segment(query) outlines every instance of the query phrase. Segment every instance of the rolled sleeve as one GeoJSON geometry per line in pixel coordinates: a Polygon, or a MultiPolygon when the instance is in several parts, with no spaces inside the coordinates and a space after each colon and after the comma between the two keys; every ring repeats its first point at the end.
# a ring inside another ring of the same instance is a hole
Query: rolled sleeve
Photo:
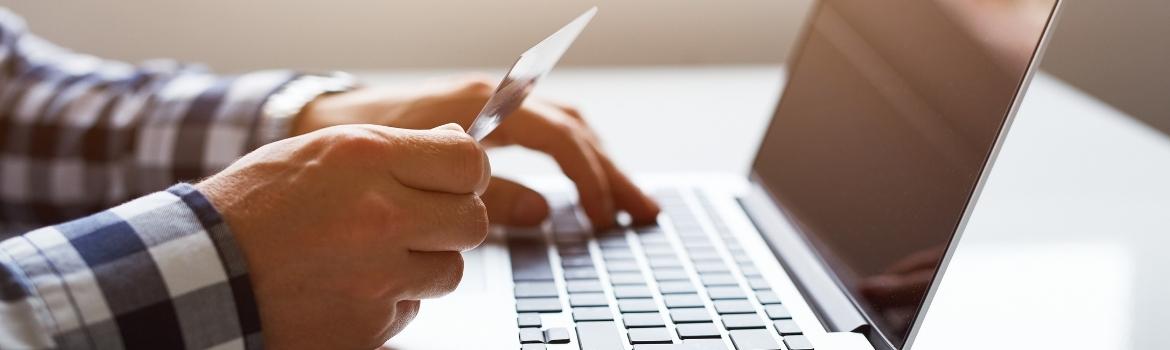
{"type": "Polygon", "coordinates": [[[0,315],[5,321],[0,328],[0,348],[147,348],[154,349],[209,348],[261,348],[259,319],[243,256],[221,216],[192,185],[180,184],[90,216],[62,224],[43,228],[0,242],[0,294],[3,298],[0,315]]]}

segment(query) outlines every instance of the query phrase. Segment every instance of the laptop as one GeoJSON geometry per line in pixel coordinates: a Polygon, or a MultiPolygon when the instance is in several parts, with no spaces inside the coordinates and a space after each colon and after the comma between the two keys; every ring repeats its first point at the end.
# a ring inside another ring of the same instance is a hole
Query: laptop
{"type": "Polygon", "coordinates": [[[540,186],[554,207],[548,222],[536,229],[496,228],[483,246],[467,254],[464,279],[458,290],[445,298],[424,302],[418,318],[385,346],[394,349],[579,349],[583,350],[728,349],[911,349],[928,308],[993,161],[1036,66],[1060,5],[1060,0],[945,0],[913,1],[825,0],[814,4],[802,36],[787,65],[787,81],[749,173],[720,176],[665,175],[645,177],[642,183],[664,208],[655,225],[594,232],[575,203],[571,186],[540,186]]]}

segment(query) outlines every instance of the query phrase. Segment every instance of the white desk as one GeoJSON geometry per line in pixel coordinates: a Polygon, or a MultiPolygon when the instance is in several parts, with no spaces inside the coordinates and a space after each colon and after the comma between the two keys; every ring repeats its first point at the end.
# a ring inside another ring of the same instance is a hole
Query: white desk
{"type": "MultiPolygon", "coordinates": [[[[1168,349],[1170,341],[1163,328],[1170,324],[1170,178],[1170,140],[1125,115],[1043,73],[1034,82],[927,319],[916,349],[983,349],[989,347],[1019,349],[1168,349]]],[[[600,69],[560,69],[538,88],[536,94],[578,104],[604,139],[610,152],[623,167],[634,173],[686,171],[746,173],[781,86],[779,69],[767,67],[714,67],[708,68],[600,69]]],[[[493,152],[493,169],[502,174],[546,174],[558,171],[550,160],[520,151],[493,152]]],[[[411,71],[361,74],[373,83],[408,83],[454,71],[411,71]]]]}

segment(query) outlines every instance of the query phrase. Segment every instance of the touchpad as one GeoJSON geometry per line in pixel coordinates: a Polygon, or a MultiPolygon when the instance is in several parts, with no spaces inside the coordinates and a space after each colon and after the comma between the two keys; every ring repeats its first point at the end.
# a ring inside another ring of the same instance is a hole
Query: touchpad
{"type": "Polygon", "coordinates": [[[503,281],[511,281],[506,248],[501,243],[500,235],[493,234],[478,248],[463,253],[465,265],[464,273],[459,287],[451,294],[455,295],[467,293],[481,294],[485,292],[500,288],[508,283],[499,283],[503,281]]]}

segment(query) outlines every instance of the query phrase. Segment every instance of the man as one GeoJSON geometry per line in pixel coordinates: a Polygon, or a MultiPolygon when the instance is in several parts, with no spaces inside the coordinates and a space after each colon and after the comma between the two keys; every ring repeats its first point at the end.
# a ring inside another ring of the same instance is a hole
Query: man
{"type": "Polygon", "coordinates": [[[491,94],[491,86],[479,81],[439,84],[411,92],[372,88],[353,88],[346,78],[268,70],[231,77],[213,75],[192,66],[162,60],[134,66],[67,52],[29,34],[20,18],[0,8],[0,223],[8,230],[0,249],[0,348],[260,348],[374,348],[398,332],[417,314],[421,299],[438,297],[454,289],[464,268],[460,252],[476,247],[485,238],[488,223],[529,226],[543,221],[548,206],[538,194],[513,182],[491,177],[483,146],[519,145],[549,153],[576,184],[583,206],[596,228],[611,226],[617,211],[626,211],[637,221],[653,220],[659,209],[602,153],[597,139],[574,109],[546,101],[529,101],[480,146],[462,131],[491,94]],[[33,227],[72,220],[29,231],[11,231],[18,227],[33,227]]]}

